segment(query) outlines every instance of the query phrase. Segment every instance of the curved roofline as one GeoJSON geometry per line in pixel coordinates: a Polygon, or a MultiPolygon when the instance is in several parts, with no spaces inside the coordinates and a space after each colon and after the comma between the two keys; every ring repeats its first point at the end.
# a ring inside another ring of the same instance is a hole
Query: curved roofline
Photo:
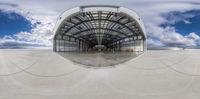
{"type": "MultiPolygon", "coordinates": [[[[102,7],[109,8],[107,7],[112,8],[117,9],[115,10],[119,13],[123,13],[127,15],[136,20],[136,21],[139,25],[139,27],[140,27],[142,31],[144,36],[145,36],[145,40],[147,38],[145,28],[143,23],[141,19],[136,12],[130,9],[123,7],[118,6],[106,5],[84,5],[86,6],[81,6],[73,8],[70,9],[61,14],[57,22],[53,31],[55,33],[54,36],[56,35],[57,31],[64,20],[70,16],[77,13],[82,12],[83,12],[85,8],[91,8],[100,7],[104,8],[102,7]]],[[[102,9],[105,11],[111,11],[108,9],[102,9]]],[[[95,10],[94,8],[93,10],[95,10]]]]}
{"type": "Polygon", "coordinates": [[[106,7],[119,8],[121,6],[109,5],[84,5],[79,7],[81,8],[94,7],[106,7]]]}

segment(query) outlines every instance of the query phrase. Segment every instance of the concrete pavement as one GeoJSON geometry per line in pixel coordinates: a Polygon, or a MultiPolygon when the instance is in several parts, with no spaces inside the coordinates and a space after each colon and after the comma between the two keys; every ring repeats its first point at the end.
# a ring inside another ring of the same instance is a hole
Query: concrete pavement
{"type": "MultiPolygon", "coordinates": [[[[23,49],[19,50],[0,50],[0,99],[200,99],[200,61],[199,63],[200,55],[200,50],[185,50],[173,51],[169,50],[153,51],[148,51],[138,57],[129,58],[125,62],[116,64],[116,65],[105,68],[88,68],[63,56],[53,52],[50,50],[34,50],[23,49]]],[[[73,56],[74,60],[77,56],[73,56]]],[[[85,54],[84,57],[88,57],[85,54]]]]}

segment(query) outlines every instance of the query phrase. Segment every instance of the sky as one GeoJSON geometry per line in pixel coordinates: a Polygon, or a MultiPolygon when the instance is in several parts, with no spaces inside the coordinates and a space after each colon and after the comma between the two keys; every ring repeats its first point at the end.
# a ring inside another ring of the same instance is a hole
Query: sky
{"type": "Polygon", "coordinates": [[[171,47],[194,48],[200,48],[200,0],[164,0],[0,0],[0,48],[21,48],[44,47],[52,47],[52,40],[54,35],[53,30],[56,22],[61,14],[68,9],[82,5],[113,5],[122,6],[133,10],[139,14],[144,23],[146,30],[147,36],[148,48],[161,47],[171,47]]]}

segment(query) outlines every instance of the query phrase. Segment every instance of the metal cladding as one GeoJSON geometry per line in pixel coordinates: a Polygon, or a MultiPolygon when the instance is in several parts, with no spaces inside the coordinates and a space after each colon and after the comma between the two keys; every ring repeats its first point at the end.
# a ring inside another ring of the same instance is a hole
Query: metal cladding
{"type": "Polygon", "coordinates": [[[117,51],[145,51],[146,49],[146,35],[145,31],[144,26],[140,17],[133,11],[129,9],[123,7],[115,6],[108,6],[92,5],[90,6],[82,6],[78,7],[68,10],[61,15],[55,27],[54,32],[55,33],[54,40],[54,51],[60,52],[61,51],[86,51],[94,49],[97,45],[99,49],[102,45],[101,50],[112,51],[112,50],[117,51]]]}

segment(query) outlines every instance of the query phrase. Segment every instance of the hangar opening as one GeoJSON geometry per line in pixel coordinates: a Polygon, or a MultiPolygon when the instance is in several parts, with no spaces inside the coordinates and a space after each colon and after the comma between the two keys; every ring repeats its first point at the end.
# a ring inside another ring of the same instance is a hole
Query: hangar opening
{"type": "Polygon", "coordinates": [[[146,49],[146,36],[144,26],[142,21],[140,17],[133,11],[129,9],[123,7],[117,6],[111,6],[94,5],[90,6],[82,6],[78,7],[68,10],[61,15],[55,27],[54,32],[55,34],[53,42],[53,50],[56,52],[112,52],[130,52],[128,53],[138,52],[143,53],[146,49]]]}

